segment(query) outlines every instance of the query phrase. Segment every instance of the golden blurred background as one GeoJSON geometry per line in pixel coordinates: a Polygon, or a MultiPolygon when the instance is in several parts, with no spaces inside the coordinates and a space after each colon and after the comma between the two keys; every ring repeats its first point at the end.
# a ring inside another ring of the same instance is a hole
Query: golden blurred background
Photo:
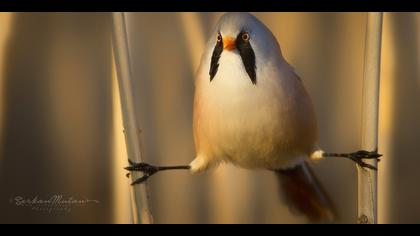
{"type": "MultiPolygon", "coordinates": [[[[115,70],[112,58],[111,35],[111,15],[107,13],[0,13],[0,210],[0,223],[131,223],[128,180],[125,175],[126,156],[115,70]],[[100,202],[74,207],[69,211],[39,211],[14,204],[15,196],[47,198],[54,195],[71,196],[78,199],[92,199],[100,202]]],[[[193,80],[205,42],[221,13],[128,13],[128,29],[137,117],[140,126],[146,161],[156,164],[188,164],[194,157],[192,122],[193,80]]],[[[272,31],[279,41],[284,57],[294,66],[314,100],[320,131],[320,146],[331,152],[348,152],[359,150],[361,125],[361,104],[366,13],[255,13],[272,31]]],[[[420,127],[420,13],[385,13],[383,27],[379,135],[379,152],[384,154],[379,170],[379,223],[420,223],[419,153],[420,127]]],[[[181,171],[158,174],[149,180],[153,216],[156,223],[305,223],[304,217],[292,215],[279,200],[274,175],[266,171],[249,171],[226,165],[196,177],[181,171]]],[[[331,159],[312,165],[334,200],[340,213],[339,223],[355,223],[357,211],[357,178],[355,165],[348,160],[331,159]]]]}

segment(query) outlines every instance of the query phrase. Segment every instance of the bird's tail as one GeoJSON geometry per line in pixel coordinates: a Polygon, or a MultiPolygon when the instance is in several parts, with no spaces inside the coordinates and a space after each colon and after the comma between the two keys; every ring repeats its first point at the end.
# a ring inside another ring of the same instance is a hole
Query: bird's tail
{"type": "Polygon", "coordinates": [[[294,212],[306,215],[311,222],[332,222],[336,217],[336,212],[333,204],[322,186],[317,179],[310,167],[305,161],[303,163],[291,169],[283,170],[277,170],[276,173],[279,179],[280,186],[280,190],[283,194],[285,200],[291,211],[294,212]]]}

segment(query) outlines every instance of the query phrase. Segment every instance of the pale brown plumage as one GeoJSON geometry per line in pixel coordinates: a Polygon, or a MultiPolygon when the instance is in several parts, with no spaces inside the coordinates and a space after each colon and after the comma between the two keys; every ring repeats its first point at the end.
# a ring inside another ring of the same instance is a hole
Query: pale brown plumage
{"type": "Polygon", "coordinates": [[[247,13],[228,13],[221,18],[204,52],[195,82],[195,89],[193,123],[194,137],[197,156],[190,164],[192,173],[201,172],[221,162],[229,162],[248,169],[266,169],[276,171],[287,202],[292,208],[306,215],[312,221],[330,220],[334,218],[333,205],[306,162],[319,151],[317,144],[317,125],[314,109],[309,95],[305,89],[301,80],[283,57],[279,46],[271,31],[253,16],[247,13]],[[215,66],[214,55],[221,38],[234,38],[244,32],[249,35],[249,45],[244,47],[249,53],[240,52],[241,47],[235,49],[232,45],[221,53],[216,70],[210,70],[210,66],[215,66]],[[250,80],[250,59],[245,57],[254,55],[255,59],[256,81],[250,80]],[[210,79],[209,72],[216,72],[210,79]]]}

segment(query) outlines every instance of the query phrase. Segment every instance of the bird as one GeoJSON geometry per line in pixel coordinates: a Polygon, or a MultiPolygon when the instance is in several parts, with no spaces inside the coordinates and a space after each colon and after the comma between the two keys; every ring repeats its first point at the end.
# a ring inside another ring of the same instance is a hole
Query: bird
{"type": "Polygon", "coordinates": [[[230,163],[241,168],[255,170],[260,169],[272,171],[278,179],[279,187],[284,201],[291,211],[304,215],[312,222],[329,222],[334,220],[337,214],[334,204],[311,168],[310,163],[328,157],[342,157],[351,159],[364,168],[377,169],[362,160],[381,157],[376,151],[367,151],[363,150],[351,153],[327,153],[318,146],[318,133],[317,120],[313,103],[303,81],[283,56],[277,39],[266,25],[250,13],[241,12],[239,13],[225,13],[219,20],[206,44],[196,76],[193,109],[193,133],[196,155],[189,165],[179,166],[155,166],[145,163],[136,163],[129,160],[130,166],[125,169],[131,171],[141,171],[145,174],[131,184],[140,184],[156,173],[163,170],[186,169],[193,173],[200,173],[224,163],[230,163]]]}

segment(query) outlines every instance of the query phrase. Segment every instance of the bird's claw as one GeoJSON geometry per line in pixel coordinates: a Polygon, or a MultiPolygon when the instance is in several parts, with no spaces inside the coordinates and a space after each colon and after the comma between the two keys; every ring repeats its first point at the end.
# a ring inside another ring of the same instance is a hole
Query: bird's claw
{"type": "MultiPolygon", "coordinates": [[[[135,181],[130,184],[132,185],[139,184],[145,181],[151,176],[158,172],[159,170],[159,168],[146,163],[136,163],[129,159],[128,161],[129,161],[130,166],[124,168],[125,170],[130,171],[136,171],[143,172],[143,176],[135,180],[135,181]]],[[[129,173],[125,176],[129,177],[130,174],[129,173]]]]}
{"type": "Polygon", "coordinates": [[[373,169],[371,170],[376,170],[378,169],[374,166],[367,163],[363,162],[363,159],[376,159],[379,163],[380,159],[379,159],[382,155],[383,154],[378,154],[377,151],[372,151],[370,152],[365,150],[361,150],[350,154],[350,159],[357,163],[360,167],[364,168],[373,169]]]}

